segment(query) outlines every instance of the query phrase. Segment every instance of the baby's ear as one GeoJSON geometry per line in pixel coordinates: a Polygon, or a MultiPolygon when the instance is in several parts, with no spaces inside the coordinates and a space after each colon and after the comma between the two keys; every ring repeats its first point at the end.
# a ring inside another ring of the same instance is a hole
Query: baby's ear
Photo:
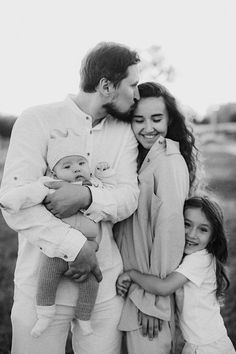
{"type": "Polygon", "coordinates": [[[68,131],[66,130],[67,131],[62,131],[58,129],[55,129],[51,132],[50,137],[50,138],[54,139],[60,137],[67,137],[68,135],[68,131]]]}

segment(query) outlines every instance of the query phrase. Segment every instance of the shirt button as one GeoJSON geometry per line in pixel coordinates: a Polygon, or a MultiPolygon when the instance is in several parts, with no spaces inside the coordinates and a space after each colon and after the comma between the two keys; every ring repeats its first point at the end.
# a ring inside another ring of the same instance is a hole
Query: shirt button
{"type": "Polygon", "coordinates": [[[42,247],[40,247],[40,250],[42,250],[42,247]]]}
{"type": "Polygon", "coordinates": [[[88,151],[87,156],[90,156],[90,153],[88,151]]]}
{"type": "Polygon", "coordinates": [[[92,134],[92,130],[90,130],[90,134],[92,134]]]}
{"type": "Polygon", "coordinates": [[[147,162],[150,162],[150,158],[149,159],[148,157],[147,162]]]}
{"type": "Polygon", "coordinates": [[[19,179],[15,176],[14,179],[15,180],[19,179]]]}
{"type": "Polygon", "coordinates": [[[89,118],[90,117],[86,116],[86,119],[89,120],[89,118]]]}
{"type": "Polygon", "coordinates": [[[64,258],[67,259],[69,257],[66,255],[64,255],[64,258]]]}

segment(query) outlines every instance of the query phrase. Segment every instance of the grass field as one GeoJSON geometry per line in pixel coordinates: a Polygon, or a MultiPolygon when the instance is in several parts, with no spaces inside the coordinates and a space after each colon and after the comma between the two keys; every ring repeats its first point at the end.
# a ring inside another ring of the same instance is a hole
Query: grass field
{"type": "MultiPolygon", "coordinates": [[[[236,217],[235,217],[236,203],[236,142],[232,140],[222,138],[217,140],[213,139],[209,142],[204,144],[202,148],[202,153],[204,157],[204,162],[206,173],[206,177],[210,190],[216,194],[220,200],[224,210],[227,231],[229,243],[229,270],[231,277],[231,286],[227,293],[225,301],[225,305],[222,309],[222,313],[230,337],[236,348],[236,300],[235,296],[236,290],[236,279],[234,275],[236,271],[236,217]]],[[[0,290],[0,354],[10,354],[11,328],[9,316],[12,303],[13,283],[13,275],[17,251],[17,238],[15,233],[7,227],[1,215],[0,216],[0,290]]],[[[0,142],[1,153],[0,162],[0,180],[1,178],[1,169],[3,165],[7,146],[7,141],[0,142]]],[[[68,347],[67,354],[72,354],[69,342],[68,347]]]]}

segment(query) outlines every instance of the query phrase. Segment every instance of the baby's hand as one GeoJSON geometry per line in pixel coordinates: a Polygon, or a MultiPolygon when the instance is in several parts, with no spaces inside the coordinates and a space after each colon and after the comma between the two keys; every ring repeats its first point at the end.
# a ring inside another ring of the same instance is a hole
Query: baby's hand
{"type": "Polygon", "coordinates": [[[128,273],[129,272],[126,272],[120,275],[119,276],[117,280],[116,285],[117,294],[120,296],[125,297],[128,291],[131,284],[131,279],[128,273]]]}
{"type": "Polygon", "coordinates": [[[110,166],[108,162],[104,161],[105,162],[99,162],[96,167],[97,170],[101,172],[105,171],[110,168],[110,166]]]}

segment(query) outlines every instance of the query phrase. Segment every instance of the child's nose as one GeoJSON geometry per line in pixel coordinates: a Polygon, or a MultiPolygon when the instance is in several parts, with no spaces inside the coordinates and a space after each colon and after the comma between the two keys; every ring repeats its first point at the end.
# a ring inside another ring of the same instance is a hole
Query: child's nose
{"type": "Polygon", "coordinates": [[[196,236],[196,229],[195,228],[191,228],[188,232],[188,237],[192,238],[193,240],[196,236]]]}
{"type": "Polygon", "coordinates": [[[74,164],[73,166],[73,170],[76,172],[77,172],[81,169],[80,168],[79,164],[74,164]]]}

